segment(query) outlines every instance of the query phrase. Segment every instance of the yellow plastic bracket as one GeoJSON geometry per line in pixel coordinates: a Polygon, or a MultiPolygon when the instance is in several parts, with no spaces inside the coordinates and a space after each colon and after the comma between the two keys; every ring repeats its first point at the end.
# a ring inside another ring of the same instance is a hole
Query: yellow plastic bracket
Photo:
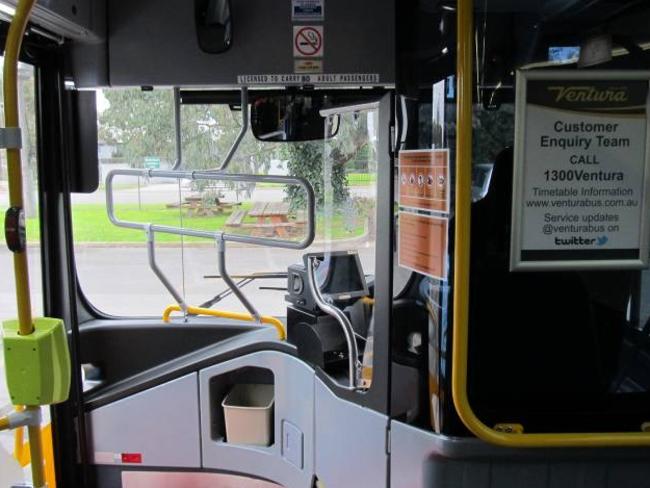
{"type": "Polygon", "coordinates": [[[71,382],[71,366],[65,327],[61,320],[52,318],[35,318],[33,322],[34,330],[30,335],[20,335],[20,323],[16,319],[2,322],[3,344],[7,385],[11,400],[14,405],[50,405],[67,401],[71,382]]]}
{"type": "Polygon", "coordinates": [[[473,22],[473,0],[458,0],[457,9],[457,84],[457,160],[455,246],[453,314],[454,318],[452,353],[452,389],[454,405],[460,417],[469,430],[479,438],[487,442],[507,447],[525,448],[572,447],[597,447],[650,446],[650,433],[643,432],[593,433],[514,433],[500,432],[486,425],[476,416],[468,400],[467,387],[470,242],[472,155],[472,107],[474,39],[473,22]]]}
{"type": "MultiPolygon", "coordinates": [[[[255,318],[251,315],[247,313],[223,311],[189,306],[187,309],[187,313],[194,315],[198,315],[211,316],[235,320],[254,322],[255,318]]],[[[280,340],[286,340],[286,334],[283,323],[276,318],[271,316],[262,316],[261,319],[262,324],[270,325],[276,328],[280,340]]],[[[181,312],[182,308],[178,305],[170,305],[165,310],[162,317],[163,321],[167,323],[169,322],[171,313],[176,312],[181,312]]]]}
{"type": "MultiPolygon", "coordinates": [[[[49,488],[56,488],[56,478],[54,468],[53,443],[51,424],[47,424],[40,429],[42,441],[42,451],[46,486],[49,488]]],[[[31,446],[29,442],[24,442],[23,433],[23,427],[15,430],[15,436],[14,457],[23,469],[31,463],[31,446]]]]}

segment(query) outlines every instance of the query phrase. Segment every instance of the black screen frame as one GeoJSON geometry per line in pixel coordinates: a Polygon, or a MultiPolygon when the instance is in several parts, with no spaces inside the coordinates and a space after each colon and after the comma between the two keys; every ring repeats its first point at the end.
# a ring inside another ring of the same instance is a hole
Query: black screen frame
{"type": "Polygon", "coordinates": [[[356,270],[359,276],[359,282],[363,285],[362,289],[352,290],[348,290],[343,292],[333,293],[329,293],[319,285],[322,293],[327,295],[336,301],[349,300],[355,298],[361,298],[369,295],[369,291],[368,286],[361,262],[358,253],[355,251],[335,251],[327,252],[308,253],[303,257],[307,270],[310,263],[310,258],[315,258],[323,261],[327,257],[353,257],[356,265],[356,270]]]}

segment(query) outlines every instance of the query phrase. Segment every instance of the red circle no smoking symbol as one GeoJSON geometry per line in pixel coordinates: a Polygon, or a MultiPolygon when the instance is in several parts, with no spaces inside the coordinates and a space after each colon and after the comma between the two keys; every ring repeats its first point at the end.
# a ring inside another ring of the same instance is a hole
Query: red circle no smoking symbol
{"type": "Polygon", "coordinates": [[[295,37],[295,48],[301,55],[308,56],[315,56],[321,51],[323,39],[321,33],[317,30],[311,27],[304,27],[298,31],[295,37]]]}

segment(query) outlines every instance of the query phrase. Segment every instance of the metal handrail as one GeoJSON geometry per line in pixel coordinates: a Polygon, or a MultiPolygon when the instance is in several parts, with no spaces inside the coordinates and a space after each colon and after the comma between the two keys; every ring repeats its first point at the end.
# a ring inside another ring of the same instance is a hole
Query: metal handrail
{"type": "Polygon", "coordinates": [[[145,229],[145,233],[147,242],[147,252],[149,265],[152,270],[166,289],[167,289],[183,311],[185,314],[188,307],[181,295],[174,287],[157,263],[155,256],[155,231],[152,230],[150,225],[145,229]]]}
{"type": "Polygon", "coordinates": [[[315,275],[315,269],[319,266],[319,261],[315,256],[309,257],[307,273],[309,285],[312,291],[314,299],[318,307],[324,312],[337,320],[343,331],[346,341],[348,353],[348,378],[350,390],[357,390],[359,386],[360,369],[361,365],[358,359],[359,354],[353,327],[350,321],[343,311],[334,305],[328,302],[323,296],[316,282],[315,275]]]}
{"type": "Polygon", "coordinates": [[[261,314],[257,311],[253,305],[228,274],[226,266],[226,243],[224,239],[219,239],[217,243],[218,261],[218,270],[223,280],[232,292],[257,322],[261,322],[261,314]]]}
{"type": "MultiPolygon", "coordinates": [[[[199,308],[188,306],[181,295],[157,264],[155,257],[155,232],[177,235],[213,239],[217,242],[218,266],[222,278],[231,291],[248,311],[251,319],[259,323],[269,323],[270,318],[261,315],[228,275],[226,267],[226,242],[230,241],[271,247],[302,250],[310,246],[315,238],[315,198],[313,188],[305,179],[296,177],[260,175],[224,174],[223,173],[194,171],[190,172],[140,169],[117,169],[109,172],[106,179],[106,203],[109,220],[116,226],[144,231],[146,236],[148,257],[150,268],[175,300],[185,316],[193,311],[203,311],[199,308]],[[115,214],[113,187],[114,178],[121,175],[127,176],[167,178],[177,180],[213,180],[262,183],[277,183],[302,187],[307,195],[308,218],[307,223],[307,234],[300,242],[285,240],[254,237],[229,234],[223,231],[204,231],[161,225],[120,220],[115,214]]],[[[168,307],[165,313],[168,318],[173,307],[168,307]]],[[[281,339],[285,336],[282,332],[281,339]]]]}
{"type": "Polygon", "coordinates": [[[175,145],[175,150],[176,158],[172,170],[175,171],[180,171],[182,168],[182,143],[181,130],[182,126],[181,117],[181,101],[180,88],[175,86],[173,94],[174,94],[174,123],[175,145]]]}
{"type": "Polygon", "coordinates": [[[233,144],[221,165],[217,170],[221,172],[226,170],[234,155],[242,141],[248,130],[249,124],[248,87],[241,87],[241,102],[242,124],[239,132],[233,144]]]}
{"type": "Polygon", "coordinates": [[[279,248],[302,250],[310,246],[315,238],[315,199],[313,187],[306,179],[299,177],[264,175],[227,174],[205,171],[176,171],[145,169],[116,169],[109,172],[106,179],[106,203],[109,220],[118,227],[165,233],[174,235],[212,239],[221,239],[227,241],[279,248]],[[223,231],[212,231],[188,229],[156,224],[127,221],[119,219],[115,214],[113,188],[113,181],[116,176],[127,176],[157,178],[165,178],[177,180],[211,180],[250,183],[269,183],[289,185],[302,187],[307,197],[307,225],[306,234],[301,241],[245,236],[227,233],[223,231]]]}

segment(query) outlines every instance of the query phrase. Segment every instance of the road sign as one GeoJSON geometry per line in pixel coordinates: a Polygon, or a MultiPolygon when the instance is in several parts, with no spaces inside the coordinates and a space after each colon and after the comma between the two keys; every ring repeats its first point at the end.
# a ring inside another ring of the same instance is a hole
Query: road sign
{"type": "Polygon", "coordinates": [[[294,57],[299,58],[323,57],[324,38],[323,31],[323,25],[319,26],[294,26],[294,44],[293,48],[294,52],[294,57]]]}
{"type": "Polygon", "coordinates": [[[144,160],[144,167],[148,169],[160,169],[161,163],[161,162],[160,158],[156,157],[145,157],[144,160]]]}

